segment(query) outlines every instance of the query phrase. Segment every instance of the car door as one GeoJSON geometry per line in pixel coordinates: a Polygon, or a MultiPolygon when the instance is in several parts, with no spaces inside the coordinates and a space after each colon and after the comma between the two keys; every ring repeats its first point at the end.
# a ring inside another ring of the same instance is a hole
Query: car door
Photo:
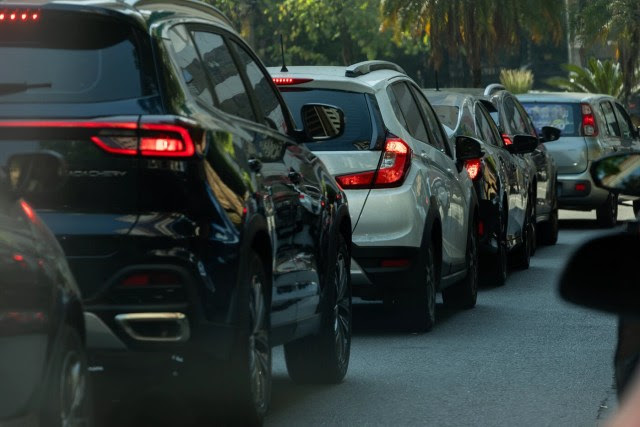
{"type": "Polygon", "coordinates": [[[624,107],[620,103],[613,101],[614,108],[618,124],[620,128],[622,149],[627,150],[636,150],[640,149],[640,145],[638,139],[638,135],[628,114],[624,107]]]}
{"type": "Polygon", "coordinates": [[[622,142],[621,128],[617,120],[615,112],[612,103],[608,100],[603,100],[599,102],[599,108],[604,122],[601,131],[602,138],[601,139],[605,146],[605,155],[624,150],[622,142]]]}
{"type": "Polygon", "coordinates": [[[290,248],[286,256],[290,258],[286,272],[288,277],[284,278],[294,290],[292,294],[297,304],[297,320],[304,320],[318,314],[321,292],[318,260],[320,259],[322,230],[325,204],[323,187],[319,173],[319,159],[305,147],[296,143],[285,136],[287,132],[286,108],[279,97],[268,73],[250,51],[238,40],[232,38],[231,43],[237,56],[249,93],[253,95],[259,115],[268,129],[264,139],[280,145],[284,148],[283,162],[286,171],[284,175],[288,181],[287,186],[290,196],[292,219],[291,223],[295,226],[289,243],[290,248]]]}
{"type": "MultiPolygon", "coordinates": [[[[291,278],[295,269],[295,257],[296,251],[293,243],[295,234],[298,227],[296,217],[297,194],[289,174],[289,169],[285,163],[286,154],[289,143],[284,137],[276,137],[277,132],[265,131],[264,123],[254,101],[253,89],[247,81],[246,72],[240,68],[240,61],[225,35],[205,26],[193,26],[190,32],[212,89],[212,96],[217,107],[230,115],[230,119],[247,133],[250,139],[244,149],[253,177],[245,176],[249,180],[254,179],[257,184],[256,191],[265,190],[263,195],[265,213],[272,230],[273,262],[273,281],[271,322],[274,327],[297,321],[297,294],[291,284],[296,282],[291,278]]],[[[231,145],[218,148],[218,152],[234,151],[242,148],[231,145]]]]}
{"type": "Polygon", "coordinates": [[[413,84],[409,84],[426,124],[431,147],[435,148],[436,162],[443,170],[449,192],[449,215],[443,222],[443,247],[448,245],[447,249],[450,253],[452,269],[451,273],[462,270],[466,267],[467,238],[470,213],[471,194],[473,190],[473,185],[465,168],[458,168],[454,156],[448,143],[446,134],[435,112],[420,89],[413,84]]]}
{"type": "Polygon", "coordinates": [[[502,193],[506,195],[510,188],[508,176],[512,167],[510,163],[510,158],[504,154],[510,154],[503,149],[503,143],[497,130],[494,132],[491,126],[492,120],[480,102],[476,102],[474,106],[474,117],[476,130],[475,135],[484,142],[485,155],[483,158],[483,162],[492,173],[483,172],[484,193],[488,200],[495,200],[500,196],[499,202],[502,203],[502,193]]]}

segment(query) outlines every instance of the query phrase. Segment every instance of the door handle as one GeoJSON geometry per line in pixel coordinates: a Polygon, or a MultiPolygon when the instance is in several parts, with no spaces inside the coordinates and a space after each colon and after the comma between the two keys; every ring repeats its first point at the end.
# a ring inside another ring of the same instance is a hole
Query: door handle
{"type": "Polygon", "coordinates": [[[248,163],[250,170],[254,172],[258,172],[261,170],[262,166],[262,162],[259,160],[255,158],[250,158],[248,161],[248,163]]]}

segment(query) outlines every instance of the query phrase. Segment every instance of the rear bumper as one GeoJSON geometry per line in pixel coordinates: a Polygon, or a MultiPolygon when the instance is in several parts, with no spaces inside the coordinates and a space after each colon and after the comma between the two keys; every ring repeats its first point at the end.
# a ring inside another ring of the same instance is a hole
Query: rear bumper
{"type": "Polygon", "coordinates": [[[370,299],[382,299],[387,295],[412,289],[415,285],[416,270],[420,253],[420,249],[416,247],[364,247],[353,244],[352,249],[352,291],[354,296],[370,299]]]}
{"type": "Polygon", "coordinates": [[[607,191],[595,186],[588,170],[579,174],[558,174],[558,199],[559,207],[563,209],[584,210],[589,210],[594,209],[602,205],[606,200],[609,194],[607,191]]]}

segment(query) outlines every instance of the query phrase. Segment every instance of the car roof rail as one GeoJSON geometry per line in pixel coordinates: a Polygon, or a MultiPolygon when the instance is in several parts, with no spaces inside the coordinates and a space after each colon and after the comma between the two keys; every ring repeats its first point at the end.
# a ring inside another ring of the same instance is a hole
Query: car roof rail
{"type": "Polygon", "coordinates": [[[346,69],[345,74],[346,77],[357,77],[365,75],[374,71],[383,70],[391,70],[406,74],[403,68],[396,64],[388,61],[376,60],[372,60],[368,61],[365,61],[351,65],[346,69]]]}
{"type": "Polygon", "coordinates": [[[136,8],[147,5],[167,3],[171,5],[191,7],[192,8],[208,14],[212,15],[221,20],[231,27],[234,27],[230,19],[218,8],[212,5],[200,1],[192,0],[125,0],[129,5],[136,8]]]}
{"type": "Polygon", "coordinates": [[[498,83],[494,83],[487,86],[484,91],[484,96],[489,96],[499,91],[506,90],[505,86],[502,86],[504,85],[498,83]]]}

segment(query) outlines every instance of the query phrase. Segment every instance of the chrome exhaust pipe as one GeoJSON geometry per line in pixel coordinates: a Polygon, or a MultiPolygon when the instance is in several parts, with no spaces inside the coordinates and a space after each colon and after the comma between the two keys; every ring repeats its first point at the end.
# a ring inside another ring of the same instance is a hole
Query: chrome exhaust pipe
{"type": "Polygon", "coordinates": [[[183,342],[188,340],[190,336],[190,329],[188,319],[185,314],[177,312],[151,312],[149,313],[131,313],[119,314],[114,317],[116,321],[130,337],[137,341],[154,342],[183,342]]]}

